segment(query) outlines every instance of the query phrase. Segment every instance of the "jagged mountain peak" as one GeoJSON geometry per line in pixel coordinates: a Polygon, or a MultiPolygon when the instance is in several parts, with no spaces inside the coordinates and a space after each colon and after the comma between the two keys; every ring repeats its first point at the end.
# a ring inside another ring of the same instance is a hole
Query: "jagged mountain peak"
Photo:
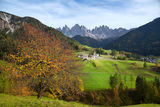
{"type": "Polygon", "coordinates": [[[72,27],[80,27],[80,25],[78,24],[76,24],[72,27]]]}
{"type": "MultiPolygon", "coordinates": [[[[84,26],[82,25],[76,24],[70,29],[79,29],[87,31],[89,30],[84,26]]],[[[83,35],[82,34],[82,36],[83,36],[83,35]]]]}
{"type": "Polygon", "coordinates": [[[66,25],[64,27],[56,29],[60,31],[65,35],[69,37],[74,37],[75,35],[79,35],[87,37],[90,37],[96,39],[98,38],[94,37],[96,36],[92,34],[89,29],[88,29],[84,26],[83,25],[75,24],[74,26],[70,28],[66,25]]]}
{"type": "Polygon", "coordinates": [[[61,29],[59,28],[57,29],[67,36],[72,37],[76,36],[77,35],[81,35],[83,37],[90,37],[96,39],[103,39],[112,38],[119,37],[127,33],[129,30],[122,28],[112,29],[105,25],[102,25],[98,27],[96,26],[95,28],[91,29],[89,29],[82,25],[76,24],[74,26],[70,28],[70,31],[69,28],[66,26],[65,26],[62,28],[61,29]]]}
{"type": "Polygon", "coordinates": [[[62,29],[70,29],[66,24],[62,29]]]}

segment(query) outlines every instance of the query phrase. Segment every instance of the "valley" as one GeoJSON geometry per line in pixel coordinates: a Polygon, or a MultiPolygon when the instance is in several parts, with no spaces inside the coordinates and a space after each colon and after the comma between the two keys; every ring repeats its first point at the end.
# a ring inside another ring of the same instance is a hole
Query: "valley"
{"type": "Polygon", "coordinates": [[[24,107],[28,106],[53,107],[108,107],[113,106],[117,107],[121,106],[134,107],[160,106],[160,41],[159,35],[160,19],[158,18],[142,26],[129,30],[122,28],[112,29],[107,26],[101,25],[103,26],[96,27],[90,30],[84,26],[77,24],[70,28],[66,25],[65,27],[56,29],[48,26],[39,21],[38,19],[30,17],[20,17],[6,12],[0,11],[0,100],[0,106],[8,107],[20,106],[24,107]]]}
{"type": "MultiPolygon", "coordinates": [[[[109,55],[101,55],[101,57],[99,58],[95,58],[95,60],[91,59],[82,62],[84,66],[83,68],[82,66],[82,73],[84,73],[84,75],[82,75],[85,90],[98,90],[110,88],[109,81],[110,76],[115,74],[116,73],[120,74],[121,75],[121,79],[125,85],[129,88],[135,88],[135,81],[137,76],[139,75],[143,76],[147,78],[147,80],[154,80],[154,77],[158,77],[160,76],[159,73],[155,72],[152,68],[156,65],[153,63],[147,63],[147,66],[149,67],[145,68],[143,66],[144,62],[143,61],[125,60],[121,60],[113,59],[113,56],[109,55]],[[119,71],[116,69],[115,64],[118,66],[119,71]]],[[[83,52],[86,53],[88,52],[83,52]]],[[[109,50],[108,52],[110,52],[109,50]]]]}

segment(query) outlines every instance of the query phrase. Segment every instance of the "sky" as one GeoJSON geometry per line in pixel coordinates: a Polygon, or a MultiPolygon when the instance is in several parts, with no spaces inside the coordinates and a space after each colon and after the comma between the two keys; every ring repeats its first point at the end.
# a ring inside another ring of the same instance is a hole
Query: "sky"
{"type": "Polygon", "coordinates": [[[58,27],[62,27],[65,25],[69,25],[67,26],[71,27],[76,24],[83,25],[90,29],[94,28],[95,26],[106,25],[110,27],[111,28],[117,28],[121,27],[129,29],[131,28],[135,28],[145,24],[153,20],[158,17],[160,17],[160,0],[0,0],[0,11],[4,11],[21,17],[28,16],[36,18],[42,22],[43,23],[51,27],[58,28],[58,27]]]}

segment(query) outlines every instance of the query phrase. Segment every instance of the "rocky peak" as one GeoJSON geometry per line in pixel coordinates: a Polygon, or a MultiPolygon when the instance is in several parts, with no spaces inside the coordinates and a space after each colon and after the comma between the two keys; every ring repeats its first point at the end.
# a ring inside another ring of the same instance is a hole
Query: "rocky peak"
{"type": "Polygon", "coordinates": [[[90,33],[90,29],[89,31],[85,26],[80,25],[82,26],[78,25],[80,24],[76,24],[71,28],[70,28],[66,25],[62,28],[58,28],[57,30],[61,31],[63,34],[69,37],[73,37],[77,35],[78,35],[89,37],[97,39],[96,38],[93,34],[90,33]]]}
{"type": "Polygon", "coordinates": [[[63,32],[66,32],[70,30],[70,29],[66,24],[62,29],[63,32]]]}
{"type": "Polygon", "coordinates": [[[86,28],[86,27],[82,25],[80,26],[79,24],[75,24],[70,30],[69,27],[66,25],[61,29],[58,28],[59,32],[60,31],[67,36],[72,37],[77,36],[75,35],[79,35],[89,37],[96,39],[103,39],[112,38],[119,37],[123,35],[129,31],[130,30],[127,30],[123,28],[114,29],[110,29],[109,27],[104,25],[97,27],[97,25],[94,29],[90,29],[92,30],[86,28]]]}

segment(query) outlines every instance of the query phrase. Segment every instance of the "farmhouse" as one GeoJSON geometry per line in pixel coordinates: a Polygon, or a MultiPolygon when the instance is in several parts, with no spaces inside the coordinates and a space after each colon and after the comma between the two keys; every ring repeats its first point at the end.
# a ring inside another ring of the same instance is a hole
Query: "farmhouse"
{"type": "Polygon", "coordinates": [[[78,56],[78,57],[83,59],[83,61],[85,61],[89,59],[89,58],[93,60],[96,60],[94,59],[99,57],[99,55],[94,52],[93,55],[86,54],[80,53],[78,56]]]}
{"type": "Polygon", "coordinates": [[[80,53],[78,56],[78,57],[83,59],[83,61],[88,60],[88,58],[89,54],[84,54],[80,53]]]}

